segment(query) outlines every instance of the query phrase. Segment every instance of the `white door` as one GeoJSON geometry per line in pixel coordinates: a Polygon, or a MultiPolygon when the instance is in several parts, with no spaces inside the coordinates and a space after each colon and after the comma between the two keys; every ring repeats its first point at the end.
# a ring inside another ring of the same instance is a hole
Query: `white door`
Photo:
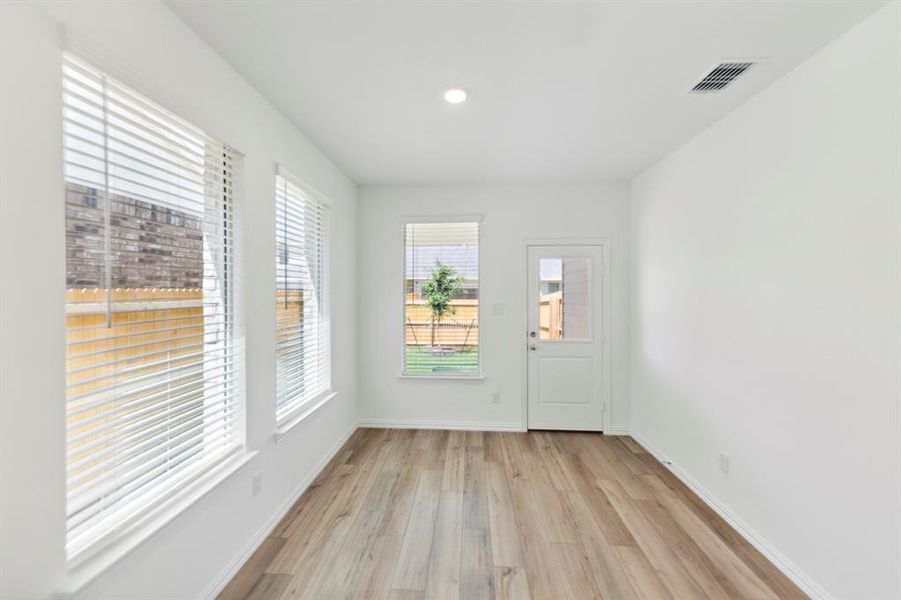
{"type": "Polygon", "coordinates": [[[603,427],[604,391],[603,357],[604,347],[603,290],[604,264],[603,247],[599,245],[572,246],[530,245],[528,249],[528,367],[528,428],[533,429],[547,429],[601,431],[603,427]]]}

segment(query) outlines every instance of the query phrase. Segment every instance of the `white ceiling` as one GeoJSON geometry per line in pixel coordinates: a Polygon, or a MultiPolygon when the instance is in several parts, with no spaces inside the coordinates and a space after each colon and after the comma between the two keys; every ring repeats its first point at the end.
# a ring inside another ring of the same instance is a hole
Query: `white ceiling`
{"type": "Polygon", "coordinates": [[[882,2],[832,0],[681,2],[340,2],[167,0],[167,4],[359,184],[462,182],[538,182],[587,181],[631,177],[727,113],[876,9],[882,2]],[[720,95],[690,95],[685,92],[720,58],[766,58],[720,95]],[[443,102],[443,90],[457,84],[470,89],[470,101],[456,106],[443,102]]]}

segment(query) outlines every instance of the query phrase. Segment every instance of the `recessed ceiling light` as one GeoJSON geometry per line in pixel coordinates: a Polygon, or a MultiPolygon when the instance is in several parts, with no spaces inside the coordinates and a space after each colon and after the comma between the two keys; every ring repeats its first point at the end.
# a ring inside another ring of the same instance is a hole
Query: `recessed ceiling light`
{"type": "Polygon", "coordinates": [[[444,96],[445,101],[452,104],[458,104],[462,103],[466,100],[468,95],[466,90],[462,88],[451,88],[445,91],[444,96]]]}

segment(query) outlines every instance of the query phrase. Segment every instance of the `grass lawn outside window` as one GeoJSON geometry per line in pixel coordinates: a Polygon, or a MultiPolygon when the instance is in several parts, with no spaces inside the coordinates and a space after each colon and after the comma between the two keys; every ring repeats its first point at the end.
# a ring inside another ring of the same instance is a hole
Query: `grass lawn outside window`
{"type": "Polygon", "coordinates": [[[478,353],[475,348],[453,349],[439,347],[433,348],[426,346],[406,346],[405,351],[405,375],[439,375],[443,374],[458,375],[477,374],[479,366],[478,353]]]}

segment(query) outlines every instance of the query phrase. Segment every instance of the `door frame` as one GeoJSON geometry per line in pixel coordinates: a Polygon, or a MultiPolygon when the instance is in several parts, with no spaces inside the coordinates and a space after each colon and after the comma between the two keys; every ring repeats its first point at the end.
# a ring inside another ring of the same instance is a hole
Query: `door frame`
{"type": "Polygon", "coordinates": [[[572,237],[556,238],[541,237],[537,238],[524,238],[522,247],[523,317],[526,323],[521,323],[522,346],[521,355],[524,367],[523,376],[522,417],[521,425],[522,431],[528,431],[528,397],[529,353],[528,349],[529,287],[528,256],[530,247],[551,246],[601,246],[604,259],[604,265],[601,271],[601,296],[602,376],[604,380],[602,387],[602,433],[607,434],[610,426],[611,396],[612,386],[610,376],[611,351],[610,318],[611,313],[610,300],[610,279],[612,258],[610,238],[594,238],[572,237]]]}

